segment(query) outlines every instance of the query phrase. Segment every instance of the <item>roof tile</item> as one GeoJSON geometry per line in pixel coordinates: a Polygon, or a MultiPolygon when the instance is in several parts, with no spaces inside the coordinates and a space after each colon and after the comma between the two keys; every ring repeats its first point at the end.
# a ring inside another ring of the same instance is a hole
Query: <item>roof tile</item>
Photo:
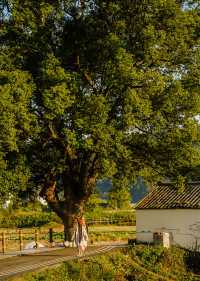
{"type": "Polygon", "coordinates": [[[175,209],[179,208],[200,209],[200,182],[195,182],[193,183],[188,183],[183,191],[177,190],[172,183],[160,183],[144,198],[137,204],[136,209],[175,209]]]}

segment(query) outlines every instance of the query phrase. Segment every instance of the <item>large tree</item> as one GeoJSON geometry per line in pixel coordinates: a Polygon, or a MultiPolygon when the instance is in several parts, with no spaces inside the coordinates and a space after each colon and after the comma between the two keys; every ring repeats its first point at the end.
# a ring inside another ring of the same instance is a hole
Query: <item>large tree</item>
{"type": "Polygon", "coordinates": [[[79,1],[71,0],[7,0],[2,0],[0,5],[1,35],[1,73],[2,101],[0,132],[1,182],[8,180],[10,189],[21,190],[27,179],[27,189],[37,191],[64,222],[67,241],[71,239],[74,217],[84,210],[84,206],[91,194],[98,178],[113,178],[132,182],[137,175],[150,176],[156,179],[166,177],[174,178],[187,173],[190,167],[199,165],[199,128],[197,116],[200,112],[199,89],[200,62],[199,35],[200,14],[198,1],[162,0],[106,0],[85,0],[79,1]],[[12,176],[6,175],[12,172],[16,180],[11,182],[12,176]]]}

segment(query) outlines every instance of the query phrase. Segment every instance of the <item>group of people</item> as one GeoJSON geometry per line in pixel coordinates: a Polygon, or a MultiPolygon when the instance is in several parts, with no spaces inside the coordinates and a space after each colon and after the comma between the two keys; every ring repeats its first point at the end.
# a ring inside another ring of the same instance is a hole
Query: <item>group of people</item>
{"type": "Polygon", "coordinates": [[[82,256],[84,253],[87,247],[88,241],[88,230],[86,225],[85,220],[83,216],[79,216],[81,217],[77,217],[76,219],[72,241],[74,242],[78,249],[78,256],[82,256]]]}

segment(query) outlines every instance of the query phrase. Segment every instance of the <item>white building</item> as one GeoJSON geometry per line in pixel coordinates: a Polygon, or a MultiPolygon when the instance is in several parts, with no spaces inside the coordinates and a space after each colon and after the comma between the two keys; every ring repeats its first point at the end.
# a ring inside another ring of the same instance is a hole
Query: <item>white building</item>
{"type": "Polygon", "coordinates": [[[183,191],[178,191],[170,184],[160,184],[154,188],[148,195],[137,204],[136,209],[136,238],[138,242],[143,242],[152,243],[155,239],[155,237],[163,234],[170,234],[172,244],[187,248],[189,249],[200,248],[200,183],[189,183],[183,191]]]}

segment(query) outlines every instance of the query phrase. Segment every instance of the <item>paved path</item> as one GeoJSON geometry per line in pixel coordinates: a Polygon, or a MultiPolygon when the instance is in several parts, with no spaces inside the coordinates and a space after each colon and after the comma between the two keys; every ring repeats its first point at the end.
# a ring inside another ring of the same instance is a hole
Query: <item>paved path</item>
{"type": "MultiPolygon", "coordinates": [[[[43,252],[31,253],[22,254],[21,256],[15,256],[1,259],[0,266],[0,280],[7,280],[7,278],[27,272],[32,271],[45,267],[61,263],[61,262],[69,260],[78,259],[77,254],[77,250],[73,248],[65,248],[43,252]]],[[[123,244],[110,244],[112,245],[98,246],[94,246],[88,247],[87,251],[85,254],[86,257],[95,255],[103,253],[111,250],[117,248],[127,246],[123,244]]]]}

